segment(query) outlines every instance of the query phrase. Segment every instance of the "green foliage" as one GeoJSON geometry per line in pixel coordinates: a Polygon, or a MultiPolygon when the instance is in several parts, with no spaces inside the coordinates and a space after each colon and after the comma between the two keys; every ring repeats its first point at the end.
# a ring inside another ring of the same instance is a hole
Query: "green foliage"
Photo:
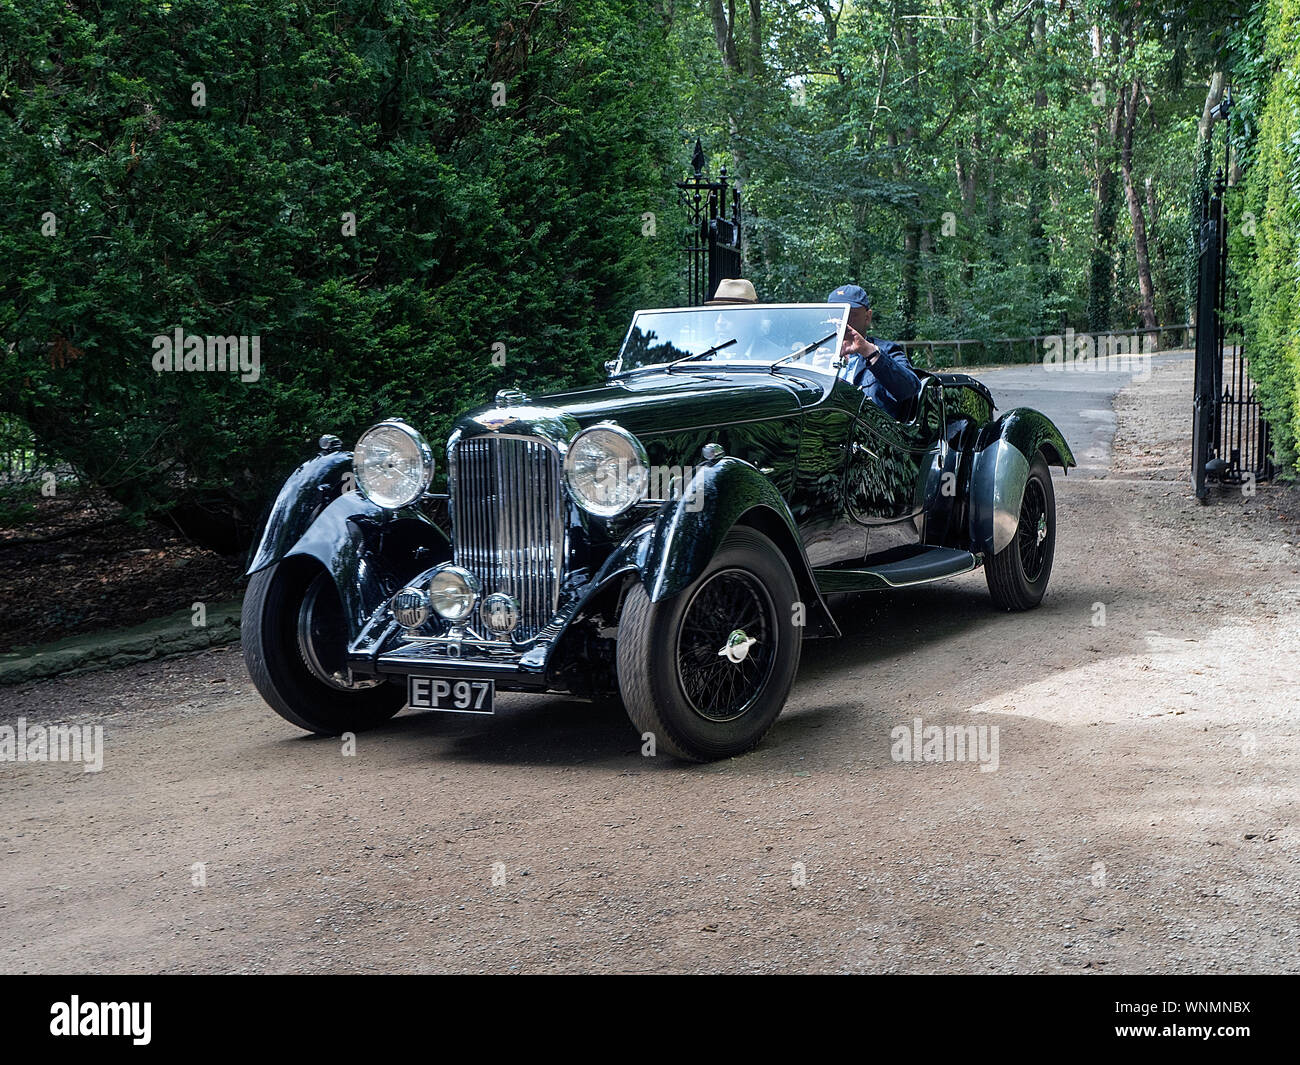
{"type": "Polygon", "coordinates": [[[1258,115],[1258,127],[1247,177],[1245,209],[1254,220],[1254,243],[1246,239],[1236,265],[1245,278],[1248,301],[1244,330],[1252,377],[1256,380],[1263,409],[1272,427],[1275,456],[1280,466],[1293,474],[1298,471],[1297,441],[1300,437],[1300,28],[1300,0],[1268,0],[1264,6],[1264,46],[1259,60],[1242,72],[1248,115],[1258,115]]]}
{"type": "Polygon", "coordinates": [[[1159,317],[1169,324],[1187,322],[1188,227],[1194,177],[1195,123],[1232,4],[1173,3],[1007,4],[974,0],[900,0],[871,4],[825,0],[744,5],[678,4],[672,39],[683,65],[698,72],[683,88],[685,125],[743,178],[750,220],[745,268],[765,299],[816,299],[844,280],[858,280],[872,292],[883,336],[992,339],[1088,328],[1130,330],[1141,325],[1132,222],[1118,171],[1119,139],[1109,126],[1118,99],[1136,77],[1143,86],[1135,125],[1133,170],[1142,195],[1159,317]],[[716,17],[730,10],[738,62],[730,67],[716,45],[716,17]],[[757,63],[748,58],[754,39],[761,43],[757,63]],[[761,32],[753,33],[755,12],[762,10],[761,32]]]}
{"type": "Polygon", "coordinates": [[[1228,53],[1245,85],[1233,127],[1261,227],[1248,328],[1256,368],[1288,462],[1296,433],[1296,2],[1181,2],[1003,3],[999,0],[769,0],[765,3],[465,0],[6,0],[0,16],[0,413],[34,429],[41,452],[106,489],[136,515],[167,518],[208,543],[231,547],[246,541],[271,490],[323,431],[349,439],[380,416],[403,415],[440,443],[455,413],[508,385],[536,390],[590,376],[612,352],[634,307],[675,303],[682,275],[675,190],[695,137],[745,185],[747,271],[765,300],[812,300],[850,279],[873,293],[880,336],[983,341],[1093,327],[1134,330],[1142,310],[1133,223],[1118,172],[1117,100],[1136,81],[1140,85],[1131,168],[1143,201],[1157,316],[1166,323],[1188,320],[1198,177],[1210,164],[1195,135],[1208,76],[1228,53]],[[180,327],[189,335],[260,336],[261,375],[153,372],[153,338],[180,327]],[[656,215],[656,237],[642,236],[645,213],[656,215]]]}
{"type": "Polygon", "coordinates": [[[0,7],[0,263],[0,409],[25,419],[43,447],[139,513],[167,517],[203,541],[232,549],[246,540],[269,494],[322,431],[349,438],[381,416],[401,413],[438,442],[457,411],[507,385],[537,388],[589,373],[611,354],[633,308],[660,295],[674,274],[672,235],[642,236],[643,212],[667,213],[676,150],[662,127],[669,61],[661,21],[650,10],[612,0],[521,5],[503,0],[347,0],[309,5],[289,0],[112,0],[106,3],[15,0],[0,7]],[[152,339],[181,326],[187,334],[260,336],[261,379],[248,383],[229,373],[154,373],[152,339]],[[55,236],[41,233],[47,210],[57,219],[55,236]],[[505,366],[493,364],[493,344],[505,344],[505,366]],[[355,213],[355,236],[343,233],[346,212],[355,213]]]}

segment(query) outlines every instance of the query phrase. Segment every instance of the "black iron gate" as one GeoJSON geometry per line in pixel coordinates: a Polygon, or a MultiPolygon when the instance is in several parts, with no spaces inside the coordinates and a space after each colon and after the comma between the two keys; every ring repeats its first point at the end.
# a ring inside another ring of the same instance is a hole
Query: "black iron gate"
{"type": "MultiPolygon", "coordinates": [[[[1231,276],[1228,255],[1228,230],[1225,214],[1227,187],[1223,169],[1218,172],[1211,193],[1204,197],[1199,251],[1193,416],[1192,474],[1196,497],[1207,503],[1210,483],[1241,485],[1271,479],[1274,474],[1270,436],[1249,370],[1241,324],[1239,292],[1231,276]]],[[[1227,118],[1230,99],[1226,94],[1217,117],[1227,118]]]]}
{"type": "Polygon", "coordinates": [[[706,159],[701,143],[697,138],[692,160],[693,177],[677,184],[687,215],[685,244],[688,305],[699,305],[711,298],[721,279],[741,277],[741,211],[739,190],[730,184],[725,165],[720,168],[718,180],[712,181],[705,175],[706,159]]]}

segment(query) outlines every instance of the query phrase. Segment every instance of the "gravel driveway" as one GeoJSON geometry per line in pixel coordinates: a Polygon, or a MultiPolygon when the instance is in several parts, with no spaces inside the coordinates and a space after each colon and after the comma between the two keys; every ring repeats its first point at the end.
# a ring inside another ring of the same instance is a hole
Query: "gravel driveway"
{"type": "Polygon", "coordinates": [[[1299,934],[1297,678],[1300,673],[1300,583],[1294,494],[1268,487],[1197,506],[1186,481],[1191,362],[1167,358],[1116,397],[1090,380],[1080,410],[1113,404],[1117,432],[1105,467],[1057,481],[1061,533],[1052,585],[1042,609],[1020,616],[993,612],[980,574],[856,602],[843,639],[810,643],[786,713],[757,753],[703,768],[641,756],[638,737],[616,711],[564,699],[504,695],[492,721],[405,713],[346,752],[339,740],[304,738],[257,699],[235,648],[0,692],[0,723],[102,725],[103,771],[72,764],[0,762],[0,969],[9,972],[642,971],[1295,972],[1299,934]],[[996,739],[996,762],[897,760],[898,742],[919,726],[977,726],[996,739]]]}

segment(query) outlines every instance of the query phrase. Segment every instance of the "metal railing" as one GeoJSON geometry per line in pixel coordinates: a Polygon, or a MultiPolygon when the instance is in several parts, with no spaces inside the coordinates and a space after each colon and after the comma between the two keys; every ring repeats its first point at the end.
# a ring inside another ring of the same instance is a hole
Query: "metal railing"
{"type": "Polygon", "coordinates": [[[1193,407],[1192,484],[1197,499],[1208,503],[1210,483],[1237,485],[1269,480],[1275,476],[1269,425],[1264,417],[1256,386],[1249,373],[1249,362],[1240,328],[1240,292],[1230,273],[1225,205],[1228,186],[1221,170],[1204,205],[1198,267],[1198,318],[1208,324],[1196,347],[1193,407]]]}
{"type": "Polygon", "coordinates": [[[1142,338],[1141,348],[1144,352],[1148,347],[1147,337],[1156,336],[1148,345],[1154,351],[1193,347],[1195,340],[1196,326],[1190,322],[1147,329],[1057,333],[1008,338],[893,341],[906,350],[914,365],[927,369],[1007,363],[1020,364],[1042,361],[1045,341],[1067,338],[1092,338],[1094,351],[1101,355],[1105,349],[1105,341],[1115,337],[1142,338]],[[951,352],[950,359],[936,359],[936,350],[951,352]],[[925,360],[919,360],[915,352],[925,352],[925,360]],[[1171,336],[1173,341],[1166,341],[1165,336],[1171,336]]]}

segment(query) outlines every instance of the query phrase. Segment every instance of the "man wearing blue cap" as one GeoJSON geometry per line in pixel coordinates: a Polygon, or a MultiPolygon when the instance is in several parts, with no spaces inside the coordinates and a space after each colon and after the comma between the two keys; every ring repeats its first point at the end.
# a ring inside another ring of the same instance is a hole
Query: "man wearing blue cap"
{"type": "Polygon", "coordinates": [[[896,419],[908,404],[920,391],[920,380],[901,347],[893,343],[868,336],[873,314],[869,299],[864,289],[856,285],[844,285],[831,292],[825,302],[847,304],[850,308],[841,354],[849,361],[839,375],[864,391],[869,398],[896,419]]]}

